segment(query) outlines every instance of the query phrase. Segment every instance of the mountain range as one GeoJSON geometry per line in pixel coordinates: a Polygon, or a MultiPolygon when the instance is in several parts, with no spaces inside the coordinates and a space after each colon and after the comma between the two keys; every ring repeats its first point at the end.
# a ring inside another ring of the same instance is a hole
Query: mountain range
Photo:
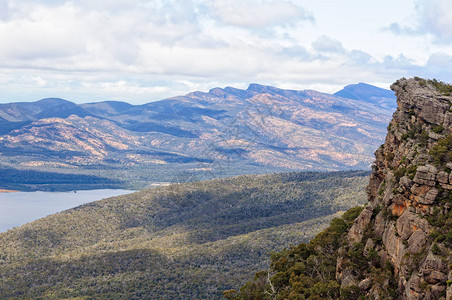
{"type": "MultiPolygon", "coordinates": [[[[374,150],[382,143],[391,114],[395,107],[395,95],[390,91],[361,83],[348,86],[334,95],[308,90],[301,91],[280,89],[275,87],[252,84],[245,90],[230,87],[212,89],[208,92],[195,92],[142,105],[133,105],[123,102],[113,101],[79,104],[56,98],[49,98],[34,102],[23,102],[0,104],[0,167],[28,171],[39,171],[107,177],[130,187],[142,188],[150,182],[190,181],[244,174],[294,170],[320,170],[327,171],[369,168],[374,150]]],[[[8,187],[6,180],[3,187],[8,187]]]]}

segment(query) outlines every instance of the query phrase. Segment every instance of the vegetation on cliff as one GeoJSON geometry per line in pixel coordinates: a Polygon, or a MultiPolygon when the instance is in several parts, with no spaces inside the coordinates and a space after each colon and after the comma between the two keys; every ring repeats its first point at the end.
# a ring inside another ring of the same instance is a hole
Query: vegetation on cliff
{"type": "Polygon", "coordinates": [[[415,79],[422,87],[426,87],[427,85],[428,84],[434,87],[441,93],[447,96],[451,95],[452,93],[452,85],[436,79],[424,79],[417,77],[415,77],[415,79]]]}
{"type": "MultiPolygon", "coordinates": [[[[223,292],[224,298],[237,300],[254,299],[336,299],[341,295],[340,284],[336,279],[336,267],[338,255],[338,249],[345,244],[345,237],[353,222],[362,210],[362,207],[354,207],[346,212],[342,217],[333,219],[328,227],[308,243],[302,243],[296,246],[292,246],[281,251],[272,253],[270,270],[257,272],[252,281],[247,283],[238,291],[233,289],[223,292]]],[[[341,292],[350,296],[355,293],[352,288],[341,292]]]]}
{"type": "Polygon", "coordinates": [[[243,286],[239,291],[231,290],[225,292],[225,297],[231,299],[442,299],[452,299],[452,112],[452,99],[449,95],[452,90],[452,86],[436,80],[426,80],[418,78],[408,80],[403,78],[391,86],[398,98],[398,107],[389,126],[385,143],[375,152],[376,158],[367,191],[369,203],[352,223],[335,219],[328,228],[307,244],[302,244],[272,255],[272,263],[269,271],[258,272],[252,281],[243,286]],[[334,232],[341,242],[337,244],[319,243],[329,236],[334,232]],[[328,252],[330,260],[321,259],[328,252]]]}

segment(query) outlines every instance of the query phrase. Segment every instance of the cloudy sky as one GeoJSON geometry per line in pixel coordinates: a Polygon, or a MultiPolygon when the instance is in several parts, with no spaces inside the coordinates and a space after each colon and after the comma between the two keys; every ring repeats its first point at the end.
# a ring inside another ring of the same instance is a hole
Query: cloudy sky
{"type": "Polygon", "coordinates": [[[72,1],[58,0],[0,0],[0,102],[32,101],[47,97],[59,97],[78,102],[90,102],[104,100],[122,100],[138,104],[152,101],[197,90],[206,91],[216,86],[245,88],[252,82],[294,89],[314,89],[325,92],[333,92],[350,83],[365,82],[386,88],[399,77],[422,76],[452,82],[452,0],[399,0],[395,1],[331,0],[108,0],[101,1],[85,0],[72,1]]]}

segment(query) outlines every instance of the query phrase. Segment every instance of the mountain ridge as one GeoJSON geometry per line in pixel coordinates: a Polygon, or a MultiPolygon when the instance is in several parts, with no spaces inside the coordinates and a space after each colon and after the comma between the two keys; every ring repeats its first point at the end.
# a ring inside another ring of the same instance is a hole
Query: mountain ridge
{"type": "Polygon", "coordinates": [[[146,183],[154,180],[169,182],[183,174],[188,178],[207,179],[251,173],[277,172],[295,170],[336,170],[365,169],[369,167],[373,150],[381,143],[391,111],[377,103],[355,100],[309,90],[301,91],[287,90],[251,83],[246,91],[229,87],[212,89],[208,92],[195,92],[141,105],[131,105],[124,102],[105,101],[78,105],[63,99],[46,99],[28,104],[0,104],[0,117],[4,118],[0,132],[0,166],[54,172],[81,172],[88,175],[116,176],[111,179],[126,178],[125,188],[144,188],[146,183]],[[116,170],[127,165],[127,175],[121,174],[116,170]],[[166,154],[171,153],[184,159],[174,160],[166,154]]]}

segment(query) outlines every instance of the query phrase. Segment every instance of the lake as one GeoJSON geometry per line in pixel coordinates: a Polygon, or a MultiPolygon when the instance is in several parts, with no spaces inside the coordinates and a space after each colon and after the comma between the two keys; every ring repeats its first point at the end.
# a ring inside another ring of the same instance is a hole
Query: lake
{"type": "Polygon", "coordinates": [[[110,197],[131,193],[135,191],[116,189],[102,189],[98,190],[88,190],[73,192],[26,192],[4,193],[0,193],[0,233],[7,230],[24,224],[46,216],[52,214],[90,202],[110,197]]]}

